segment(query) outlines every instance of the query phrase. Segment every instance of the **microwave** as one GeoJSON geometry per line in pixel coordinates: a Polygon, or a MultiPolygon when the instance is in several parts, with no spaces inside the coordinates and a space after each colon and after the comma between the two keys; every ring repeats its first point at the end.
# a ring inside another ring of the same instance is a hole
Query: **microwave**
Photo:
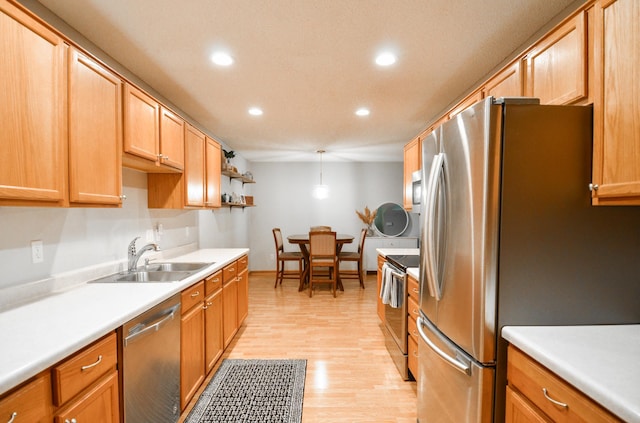
{"type": "Polygon", "coordinates": [[[422,171],[419,170],[412,173],[412,213],[421,213],[422,191],[422,171]]]}

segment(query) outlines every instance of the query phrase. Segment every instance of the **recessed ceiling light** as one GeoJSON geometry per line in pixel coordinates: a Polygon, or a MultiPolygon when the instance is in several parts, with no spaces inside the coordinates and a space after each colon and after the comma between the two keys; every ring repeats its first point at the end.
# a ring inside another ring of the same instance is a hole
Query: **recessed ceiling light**
{"type": "Polygon", "coordinates": [[[367,116],[370,114],[370,110],[366,108],[358,108],[360,109],[356,110],[355,114],[362,117],[367,116]]]}
{"type": "Polygon", "coordinates": [[[251,107],[248,111],[249,114],[254,116],[258,116],[263,115],[263,110],[257,107],[251,107]]]}
{"type": "Polygon", "coordinates": [[[227,53],[223,52],[215,52],[211,57],[212,62],[220,66],[230,66],[234,62],[232,57],[227,53]]]}
{"type": "Polygon", "coordinates": [[[395,55],[393,53],[389,52],[382,52],[376,57],[375,62],[380,66],[389,66],[395,63],[397,59],[395,55]]]}

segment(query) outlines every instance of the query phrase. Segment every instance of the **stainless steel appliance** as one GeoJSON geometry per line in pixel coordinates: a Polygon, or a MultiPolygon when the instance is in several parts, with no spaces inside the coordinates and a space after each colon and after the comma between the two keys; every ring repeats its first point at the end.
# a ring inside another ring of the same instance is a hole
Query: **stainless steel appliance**
{"type": "Polygon", "coordinates": [[[179,396],[180,378],[180,295],[177,294],[125,324],[122,331],[123,353],[123,390],[125,423],[176,423],[180,415],[180,400],[179,396]]]}
{"type": "Polygon", "coordinates": [[[412,173],[412,213],[421,213],[422,189],[422,171],[420,170],[412,173]]]}
{"type": "Polygon", "coordinates": [[[418,396],[418,419],[419,423],[504,421],[504,401],[506,378],[506,343],[499,337],[503,325],[558,325],[640,323],[640,259],[640,207],[594,207],[590,205],[592,141],[592,108],[588,106],[543,106],[531,99],[495,99],[490,97],[476,104],[437,129],[423,150],[424,176],[420,278],[421,282],[418,396]]]}
{"type": "Polygon", "coordinates": [[[418,267],[419,263],[419,255],[387,255],[385,264],[382,271],[383,279],[383,287],[393,285],[391,295],[395,296],[398,302],[386,301],[383,298],[384,308],[385,343],[388,351],[400,373],[404,380],[411,379],[408,367],[408,349],[407,320],[408,316],[407,301],[407,275],[406,271],[408,267],[418,267]]]}

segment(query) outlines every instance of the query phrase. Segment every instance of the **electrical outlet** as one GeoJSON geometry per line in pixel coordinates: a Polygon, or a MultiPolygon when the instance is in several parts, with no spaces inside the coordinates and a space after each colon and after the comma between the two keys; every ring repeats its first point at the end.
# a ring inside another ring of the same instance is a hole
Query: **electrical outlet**
{"type": "Polygon", "coordinates": [[[43,262],[44,257],[43,256],[43,242],[40,240],[36,240],[31,242],[32,256],[32,263],[39,263],[43,262]]]}
{"type": "Polygon", "coordinates": [[[190,230],[188,226],[186,227],[185,228],[185,236],[188,238],[190,234],[190,230]]]}
{"type": "Polygon", "coordinates": [[[146,242],[148,243],[152,243],[155,241],[154,236],[154,232],[152,229],[148,229],[147,231],[146,229],[146,242]]]}

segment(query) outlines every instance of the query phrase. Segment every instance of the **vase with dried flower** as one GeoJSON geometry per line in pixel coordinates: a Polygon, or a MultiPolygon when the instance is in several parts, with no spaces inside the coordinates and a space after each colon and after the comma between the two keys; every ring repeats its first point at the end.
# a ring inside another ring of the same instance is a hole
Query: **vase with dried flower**
{"type": "Polygon", "coordinates": [[[362,222],[367,225],[366,230],[367,228],[367,236],[372,236],[374,233],[372,226],[376,216],[377,210],[371,211],[366,205],[363,212],[356,210],[356,213],[362,222]]]}

